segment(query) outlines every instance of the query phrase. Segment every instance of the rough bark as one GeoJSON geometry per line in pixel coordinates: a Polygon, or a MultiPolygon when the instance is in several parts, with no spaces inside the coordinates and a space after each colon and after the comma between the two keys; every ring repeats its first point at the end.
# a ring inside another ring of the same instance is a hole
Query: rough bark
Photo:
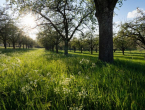
{"type": "Polygon", "coordinates": [[[109,13],[105,13],[101,15],[103,16],[99,16],[99,21],[98,19],[99,23],[99,59],[106,62],[113,62],[113,36],[112,27],[113,15],[113,11],[109,13]]]}
{"type": "Polygon", "coordinates": [[[113,14],[114,8],[118,0],[94,0],[96,8],[96,16],[98,20],[99,26],[99,59],[102,61],[111,63],[112,61],[113,63],[113,30],[112,26],[113,18],[113,14]]]}

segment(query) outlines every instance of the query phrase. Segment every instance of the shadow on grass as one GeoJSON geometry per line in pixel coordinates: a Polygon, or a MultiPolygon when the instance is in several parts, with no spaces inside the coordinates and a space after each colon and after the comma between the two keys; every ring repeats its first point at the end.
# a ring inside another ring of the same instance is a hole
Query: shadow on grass
{"type": "Polygon", "coordinates": [[[35,49],[6,49],[0,48],[0,53],[4,53],[10,56],[12,53],[21,53],[28,52],[33,50],[37,50],[35,49]]]}
{"type": "MultiPolygon", "coordinates": [[[[118,59],[114,59],[114,63],[113,61],[112,65],[116,66],[121,69],[128,70],[131,72],[142,73],[140,74],[145,75],[145,63],[142,63],[131,61],[132,57],[131,57],[127,56],[129,57],[124,57],[124,60],[118,59]]],[[[59,58],[64,59],[66,59],[72,57],[72,58],[76,57],[81,59],[82,58],[88,59],[94,62],[95,62],[98,67],[102,67],[103,66],[107,64],[105,63],[104,63],[98,60],[98,55],[96,54],[91,55],[90,53],[85,53],[81,54],[80,52],[74,52],[76,53],[71,52],[66,56],[62,54],[64,54],[63,52],[59,52],[59,56],[60,54],[59,58]]],[[[140,58],[135,57],[132,59],[137,60],[143,60],[143,59],[139,57],[140,58]]],[[[52,52],[50,53],[55,55],[55,52],[52,52]]],[[[116,58],[122,57],[121,55],[116,58]]],[[[55,56],[53,60],[58,58],[56,57],[55,59],[55,56]]],[[[69,65],[67,61],[66,64],[67,65],[69,65]]]]}

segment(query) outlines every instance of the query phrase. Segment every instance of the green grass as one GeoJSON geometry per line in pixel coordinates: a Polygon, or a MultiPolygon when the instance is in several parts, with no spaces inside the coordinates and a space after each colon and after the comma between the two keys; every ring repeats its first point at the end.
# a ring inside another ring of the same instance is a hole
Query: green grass
{"type": "Polygon", "coordinates": [[[98,53],[95,53],[92,55],[87,52],[81,53],[77,51],[76,53],[71,52],[67,57],[61,53],[57,54],[41,49],[34,49],[28,50],[24,49],[15,49],[17,50],[7,49],[9,50],[0,49],[0,110],[45,110],[49,109],[54,110],[110,110],[141,110],[145,109],[145,62],[144,58],[145,52],[135,51],[126,51],[124,57],[120,51],[114,53],[115,59],[113,64],[107,64],[102,62],[98,60],[98,53]]]}

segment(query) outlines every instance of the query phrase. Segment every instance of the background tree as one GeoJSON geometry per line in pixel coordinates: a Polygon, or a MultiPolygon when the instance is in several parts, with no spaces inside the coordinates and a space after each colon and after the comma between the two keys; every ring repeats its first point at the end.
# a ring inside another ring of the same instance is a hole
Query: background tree
{"type": "Polygon", "coordinates": [[[136,40],[137,45],[141,46],[140,47],[145,49],[145,14],[142,9],[137,8],[137,11],[139,16],[130,22],[126,23],[123,24],[122,27],[124,30],[128,30],[127,31],[126,35],[129,37],[130,37],[135,40],[136,40]]]}
{"type": "MultiPolygon", "coordinates": [[[[84,1],[66,0],[47,0],[41,1],[43,0],[39,0],[35,1],[25,1],[21,2],[21,1],[17,2],[17,3],[22,5],[19,5],[21,10],[27,10],[29,7],[29,10],[31,10],[35,13],[41,16],[38,17],[41,17],[41,21],[43,19],[44,21],[42,22],[48,23],[46,24],[50,25],[58,32],[59,36],[61,36],[65,43],[65,49],[64,47],[65,52],[64,52],[66,56],[68,53],[68,43],[74,35],[79,29],[79,28],[83,23],[84,21],[88,21],[88,20],[93,13],[94,9],[93,8],[88,2],[89,1],[84,1]]],[[[13,1],[12,2],[13,4],[13,1]]]]}
{"type": "Polygon", "coordinates": [[[18,41],[18,39],[20,39],[21,32],[18,27],[15,26],[13,22],[12,21],[9,27],[10,31],[8,37],[9,35],[9,40],[10,40],[13,46],[13,49],[15,49],[15,46],[18,41]]]}
{"type": "Polygon", "coordinates": [[[122,26],[121,28],[117,34],[116,38],[115,36],[114,39],[114,46],[116,49],[120,49],[122,52],[124,56],[124,51],[127,49],[136,48],[136,46],[134,41],[135,40],[131,38],[126,35],[127,31],[123,30],[122,26]]]}
{"type": "Polygon", "coordinates": [[[4,45],[4,46],[6,50],[7,45],[8,35],[9,29],[9,25],[11,21],[10,18],[5,11],[6,11],[6,10],[2,8],[2,10],[0,7],[0,38],[4,45]]]}
{"type": "Polygon", "coordinates": [[[76,51],[78,39],[75,37],[71,40],[71,47],[73,48],[74,52],[76,51]]]}
{"type": "Polygon", "coordinates": [[[81,52],[82,54],[83,49],[86,44],[85,42],[85,38],[83,34],[80,34],[78,40],[77,41],[77,45],[79,49],[81,52]]]}

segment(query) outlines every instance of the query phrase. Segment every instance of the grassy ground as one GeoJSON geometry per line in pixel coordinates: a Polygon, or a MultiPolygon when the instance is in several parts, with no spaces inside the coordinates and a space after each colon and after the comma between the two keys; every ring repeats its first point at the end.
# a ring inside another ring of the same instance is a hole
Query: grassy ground
{"type": "Polygon", "coordinates": [[[10,49],[6,50],[0,49],[0,110],[45,110],[49,109],[56,110],[95,110],[134,110],[141,110],[145,109],[145,90],[144,86],[145,82],[145,52],[133,51],[130,54],[130,51],[125,52],[124,57],[120,51],[114,52],[115,60],[113,64],[106,64],[99,61],[97,57],[98,56],[94,51],[94,55],[91,55],[87,52],[82,53],[84,54],[70,52],[69,56],[65,56],[62,54],[57,54],[41,49],[22,50],[20,49],[12,50],[10,49]]]}

